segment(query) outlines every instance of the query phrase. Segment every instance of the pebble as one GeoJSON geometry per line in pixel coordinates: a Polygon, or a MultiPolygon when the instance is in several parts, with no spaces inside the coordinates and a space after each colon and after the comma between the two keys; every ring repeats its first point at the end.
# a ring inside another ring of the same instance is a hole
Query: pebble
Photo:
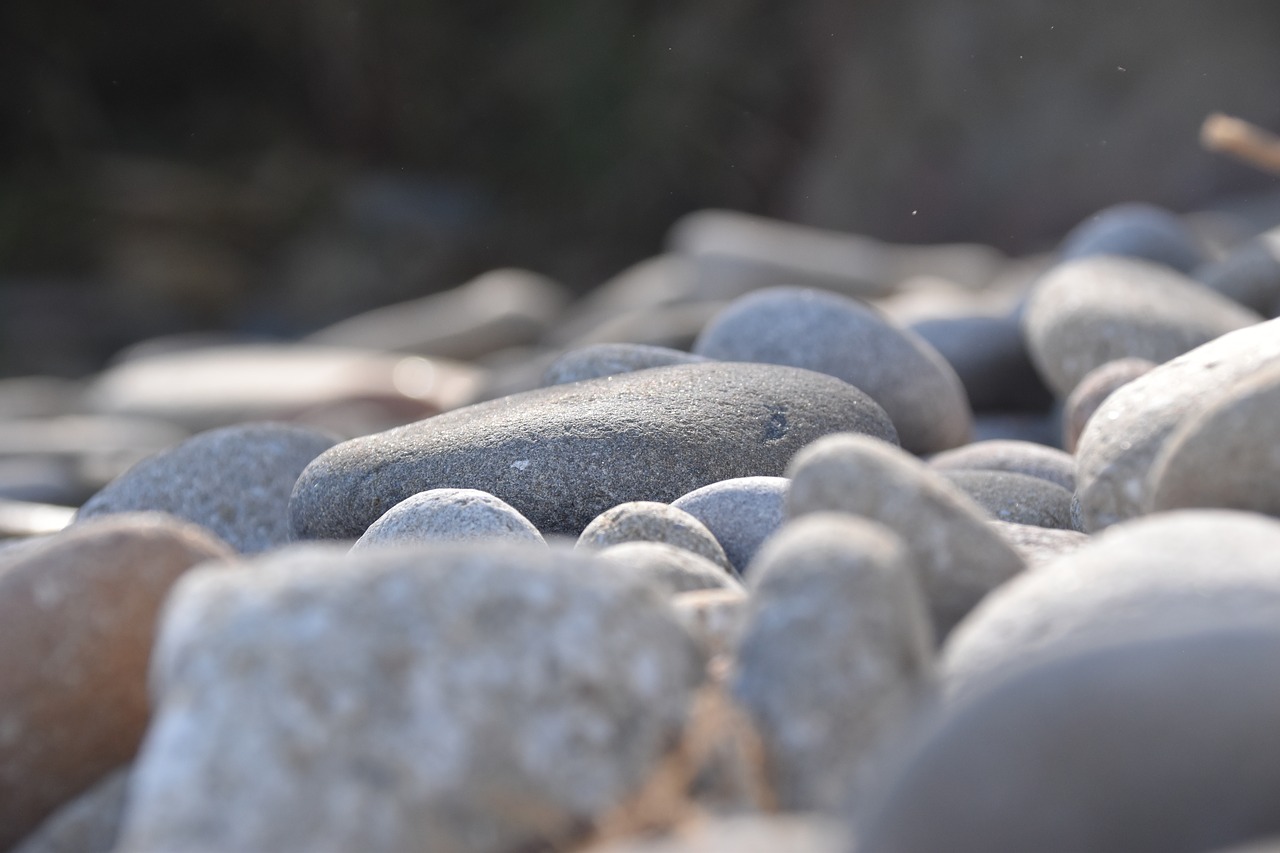
{"type": "Polygon", "coordinates": [[[840,808],[865,785],[883,747],[909,715],[932,664],[934,638],[928,612],[907,547],[894,532],[874,522],[838,513],[816,513],[787,523],[762,549],[751,566],[751,598],[733,676],[733,693],[755,722],[764,746],[764,759],[779,808],[789,811],[828,811],[840,808]]]}
{"type": "Polygon", "coordinates": [[[966,494],[996,520],[1053,529],[1072,529],[1072,492],[1046,479],[1010,471],[988,470],[941,470],[940,474],[966,494]]]}
{"type": "Polygon", "coordinates": [[[1077,449],[1077,492],[1084,529],[1091,532],[1142,513],[1149,504],[1148,472],[1170,433],[1187,417],[1200,409],[1206,398],[1280,358],[1280,320],[1271,320],[1224,336],[1156,368],[1114,391],[1087,423],[1077,449]]]}
{"type": "Polygon", "coordinates": [[[780,527],[785,517],[785,496],[790,482],[786,477],[757,476],[728,479],[706,485],[677,498],[671,505],[688,513],[703,523],[713,534],[721,545],[735,572],[741,577],[762,543],[780,527]]]}
{"type": "Polygon", "coordinates": [[[679,830],[670,837],[658,839],[622,841],[589,848],[583,853],[728,853],[781,853],[845,853],[849,849],[846,829],[834,818],[811,815],[761,815],[751,814],[709,818],[679,830]]]}
{"type": "Polygon", "coordinates": [[[533,391],[465,408],[398,429],[345,442],[318,457],[299,478],[290,506],[293,533],[299,538],[355,538],[388,508],[414,493],[443,486],[481,489],[503,499],[527,517],[544,534],[578,535],[595,516],[616,504],[637,499],[669,502],[698,487],[732,477],[780,474],[797,450],[823,434],[846,430],[863,431],[891,441],[896,437],[890,420],[868,396],[837,379],[814,372],[772,365],[709,363],[671,366],[533,391]]]}
{"type": "Polygon", "coordinates": [[[1074,453],[1086,424],[1107,397],[1118,388],[1144,375],[1156,366],[1155,362],[1140,358],[1123,358],[1103,364],[1088,373],[1066,399],[1063,414],[1063,448],[1070,453],[1074,453]]]}
{"type": "Polygon", "coordinates": [[[1069,453],[1032,442],[1013,440],[992,440],[973,443],[934,455],[927,460],[931,468],[942,471],[967,470],[1004,471],[1040,478],[1070,491],[1075,490],[1075,460],[1069,453]]]}
{"type": "Polygon", "coordinates": [[[727,571],[732,572],[732,567],[723,549],[713,533],[699,520],[687,512],[669,504],[651,501],[632,501],[610,508],[592,520],[582,532],[577,541],[577,548],[599,549],[625,542],[644,541],[665,543],[695,553],[727,571]]]}
{"type": "Polygon", "coordinates": [[[169,513],[205,527],[242,553],[260,552],[289,542],[287,503],[295,481],[310,461],[337,442],[338,437],[309,428],[273,423],[252,423],[206,431],[142,461],[100,490],[79,509],[77,521],[115,513],[152,510],[169,513]]]}
{"type": "Polygon", "coordinates": [[[1060,529],[994,520],[989,523],[993,529],[1005,539],[1024,560],[1029,569],[1038,567],[1061,555],[1073,552],[1090,541],[1090,536],[1075,529],[1060,529]]]}
{"type": "Polygon", "coordinates": [[[234,553],[206,531],[168,516],[132,514],[94,520],[0,556],[0,698],[0,849],[8,849],[55,810],[132,757],[148,721],[147,670],[157,612],[174,581],[191,566],[212,559],[230,559],[234,553]]]}
{"type": "Polygon", "coordinates": [[[1183,273],[1189,273],[1208,259],[1195,232],[1177,216],[1162,208],[1142,203],[1123,203],[1104,209],[1081,223],[1064,238],[1060,247],[1060,256],[1065,260],[1102,256],[1117,256],[1140,259],[1161,264],[1183,273]]]}
{"type": "Polygon", "coordinates": [[[1074,652],[1027,668],[941,715],[888,780],[886,794],[855,821],[858,853],[988,853],[992,851],[1037,851],[1041,853],[1146,853],[1211,850],[1280,832],[1274,792],[1280,787],[1280,741],[1273,735],[1280,712],[1280,633],[1269,627],[1229,628],[1135,641],[1074,652]]]}
{"type": "Polygon", "coordinates": [[[690,550],[664,542],[637,540],[621,542],[601,548],[597,552],[600,558],[611,562],[648,579],[670,595],[696,590],[711,589],[741,590],[741,583],[726,568],[690,550]]]}
{"type": "Polygon", "coordinates": [[[910,324],[908,328],[936,350],[951,366],[961,381],[973,412],[1040,412],[1052,405],[1054,397],[1032,364],[1018,317],[1010,312],[1000,315],[962,314],[921,320],[910,324]]]}
{"type": "Polygon", "coordinates": [[[84,792],[58,809],[24,840],[12,849],[10,853],[112,853],[116,848],[120,822],[127,799],[127,792],[130,775],[129,768],[122,768],[109,774],[84,792]]]}
{"type": "Polygon", "coordinates": [[[1273,318],[1280,314],[1280,228],[1274,228],[1236,247],[1220,259],[1208,262],[1195,270],[1194,277],[1207,287],[1269,318],[1273,318]]]}
{"type": "Polygon", "coordinates": [[[948,694],[956,695],[1032,659],[1072,646],[1193,629],[1205,624],[1275,623],[1280,616],[1280,576],[1275,571],[1273,555],[1280,549],[1280,522],[1248,513],[1220,510],[1185,510],[1141,519],[1111,528],[1079,548],[1009,582],[986,599],[954,631],[943,650],[942,675],[948,694]]]}
{"type": "Polygon", "coordinates": [[[1023,317],[1023,329],[1033,361],[1044,379],[1057,395],[1065,399],[1089,372],[1115,359],[1141,357],[1160,364],[1229,332],[1257,323],[1261,316],[1182,275],[1152,262],[1098,255],[1065,262],[1043,275],[1030,294],[1023,317]]]}
{"type": "Polygon", "coordinates": [[[693,348],[694,353],[726,361],[761,362],[801,367],[838,377],[872,396],[892,419],[902,446],[913,453],[934,453],[968,442],[973,418],[960,379],[941,355],[913,332],[892,326],[883,316],[865,304],[837,294],[787,287],[762,289],[734,302],[704,328],[693,348]]]}
{"type": "Polygon", "coordinates": [[[353,550],[429,542],[458,542],[474,540],[502,540],[514,542],[546,543],[537,528],[515,509],[491,494],[473,489],[440,488],[418,493],[396,504],[371,525],[352,546],[353,550]]]}
{"type": "Polygon", "coordinates": [[[729,655],[738,644],[747,612],[748,595],[741,585],[690,590],[678,593],[670,600],[673,609],[688,631],[699,640],[710,658],[721,655],[729,655]]]}
{"type": "Polygon", "coordinates": [[[988,525],[986,512],[943,476],[901,450],[875,438],[840,433],[816,441],[796,455],[787,471],[792,480],[787,497],[787,515],[792,518],[814,512],[838,511],[863,516],[893,529],[906,543],[930,607],[935,631],[940,640],[990,591],[1020,573],[1024,566],[1021,556],[988,525]]]}
{"type": "Polygon", "coordinates": [[[245,572],[197,571],[174,591],[159,635],[153,678],[158,714],[137,761],[120,849],[133,853],[190,850],[408,850],[481,851],[560,849],[582,837],[598,819],[640,788],[676,743],[705,670],[702,652],[654,588],[586,555],[507,545],[469,544],[343,553],[330,546],[302,545],[257,558],[245,572]]]}
{"type": "Polygon", "coordinates": [[[1150,509],[1154,512],[1190,507],[1217,507],[1242,509],[1280,517],[1280,452],[1277,448],[1275,424],[1280,423],[1280,363],[1273,363],[1234,383],[1184,420],[1169,436],[1152,464],[1148,478],[1150,509]]]}
{"type": "Polygon", "coordinates": [[[549,386],[588,379],[592,379],[654,367],[708,361],[704,357],[668,347],[623,343],[591,345],[568,351],[556,358],[546,370],[542,384],[549,386]]]}

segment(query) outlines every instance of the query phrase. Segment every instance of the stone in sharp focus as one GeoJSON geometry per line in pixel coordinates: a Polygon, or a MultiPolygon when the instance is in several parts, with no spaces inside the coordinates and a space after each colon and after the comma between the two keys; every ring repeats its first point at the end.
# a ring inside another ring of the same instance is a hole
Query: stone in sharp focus
{"type": "Polygon", "coordinates": [[[757,476],[730,479],[703,486],[673,501],[672,506],[687,512],[699,520],[716,536],[737,574],[742,575],[762,543],[780,527],[785,517],[785,495],[790,483],[786,477],[757,476]]]}

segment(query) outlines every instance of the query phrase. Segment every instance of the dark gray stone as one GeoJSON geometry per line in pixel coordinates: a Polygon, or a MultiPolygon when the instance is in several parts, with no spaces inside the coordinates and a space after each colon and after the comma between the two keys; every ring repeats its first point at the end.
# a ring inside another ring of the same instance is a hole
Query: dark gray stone
{"type": "Polygon", "coordinates": [[[1009,471],[983,470],[941,470],[940,474],[964,492],[996,520],[1056,529],[1073,529],[1071,509],[1072,492],[1045,479],[1009,471]]]}
{"type": "Polygon", "coordinates": [[[730,361],[763,362],[801,367],[838,377],[866,392],[883,407],[895,424],[902,447],[916,453],[938,452],[969,441],[972,417],[963,387],[951,366],[921,338],[910,331],[895,327],[880,313],[864,303],[836,294],[783,286],[759,291],[735,301],[705,326],[692,350],[697,354],[730,361]]]}
{"type": "Polygon", "coordinates": [[[1159,264],[1125,258],[1100,256],[1064,262],[1043,276],[1032,291],[1023,316],[1023,327],[1032,359],[1045,381],[1059,396],[1065,398],[1089,372],[1115,359],[1140,357],[1160,364],[1226,333],[1261,321],[1260,315],[1159,264]]]}
{"type": "Polygon", "coordinates": [[[907,453],[884,442],[864,436],[841,434],[822,438],[798,453],[787,470],[792,480],[787,496],[787,514],[793,518],[807,513],[833,511],[865,516],[894,530],[906,544],[929,603],[937,636],[941,638],[990,591],[1023,570],[1023,560],[987,523],[988,514],[960,489],[907,453]]]}
{"type": "Polygon", "coordinates": [[[513,542],[545,543],[535,526],[517,511],[501,500],[487,493],[472,489],[443,488],[431,490],[414,495],[395,505],[369,527],[353,545],[353,550],[368,548],[430,542],[458,542],[474,540],[501,540],[513,542]]]}
{"type": "Polygon", "coordinates": [[[290,508],[293,530],[299,538],[355,538],[389,507],[416,492],[442,487],[477,488],[501,498],[531,520],[543,534],[578,534],[596,515],[619,503],[634,500],[670,501],[702,485],[733,477],[780,474],[796,450],[823,434],[844,430],[863,431],[893,441],[895,433],[884,411],[859,390],[835,378],[808,371],[771,365],[706,363],[665,367],[529,392],[457,410],[418,423],[340,444],[311,463],[297,483],[290,508]]]}
{"type": "Polygon", "coordinates": [[[994,520],[988,523],[1016,550],[1026,563],[1028,568],[1034,568],[1042,565],[1061,555],[1072,552],[1090,541],[1090,536],[1074,529],[1057,529],[1032,525],[994,520]]]}
{"type": "Polygon", "coordinates": [[[1031,442],[1014,440],[990,440],[971,444],[932,456],[927,462],[934,470],[974,470],[1005,471],[1038,477],[1070,491],[1075,490],[1075,462],[1073,457],[1064,451],[1031,442]]]}
{"type": "Polygon", "coordinates": [[[665,542],[636,540],[618,543],[598,550],[599,556],[647,579],[671,595],[700,589],[720,589],[741,590],[741,583],[727,569],[692,551],[665,542]]]}
{"type": "Polygon", "coordinates": [[[308,463],[337,442],[337,436],[307,428],[273,423],[261,423],[227,427],[201,433],[173,447],[145,459],[103,488],[80,508],[76,521],[114,513],[155,510],[165,512],[208,528],[238,551],[248,553],[264,551],[289,541],[288,502],[294,483],[308,463]]]}
{"type": "Polygon", "coordinates": [[[1074,453],[1081,435],[1088,421],[1109,395],[1117,389],[1150,371],[1156,364],[1150,360],[1139,358],[1126,358],[1108,362],[1087,373],[1066,400],[1063,409],[1063,448],[1070,453],[1074,453]]]}
{"type": "Polygon", "coordinates": [[[599,549],[625,542],[638,541],[661,542],[692,552],[712,562],[729,573],[733,569],[723,549],[712,532],[698,519],[687,512],[669,504],[650,501],[632,501],[610,508],[595,518],[582,532],[577,541],[577,548],[599,549]]]}
{"type": "Polygon", "coordinates": [[[785,497],[790,481],[784,477],[756,476],[729,479],[709,484],[686,494],[672,502],[672,506],[685,511],[699,520],[713,533],[723,548],[735,572],[742,575],[761,545],[783,522],[785,515],[785,497]]]}
{"type": "Polygon", "coordinates": [[[1156,368],[1112,393],[1087,423],[1077,448],[1077,491],[1084,529],[1091,532],[1142,513],[1150,502],[1148,479],[1149,468],[1170,434],[1188,416],[1200,409],[1207,397],[1280,358],[1280,320],[1272,320],[1224,336],[1156,368]]]}
{"type": "Polygon", "coordinates": [[[548,386],[630,372],[637,370],[676,364],[697,363],[707,361],[705,357],[666,347],[627,343],[602,343],[571,350],[556,358],[546,370],[542,384],[548,386]]]}
{"type": "Polygon", "coordinates": [[[969,402],[975,413],[988,412],[1042,411],[1052,404],[1054,397],[1032,364],[1017,316],[1006,314],[997,316],[970,314],[968,315],[930,318],[911,323],[908,327],[939,352],[953,368],[963,384],[969,402]]]}
{"type": "Polygon", "coordinates": [[[1123,203],[1104,209],[1077,225],[1064,239],[1060,248],[1061,258],[1068,260],[1104,255],[1134,258],[1162,264],[1187,274],[1208,259],[1195,232],[1178,217],[1165,209],[1142,203],[1123,203]]]}
{"type": "Polygon", "coordinates": [[[156,717],[136,764],[120,849],[136,853],[200,850],[357,850],[372,853],[423,849],[452,853],[567,848],[608,812],[637,791],[677,741],[704,673],[704,655],[655,588],[587,555],[488,543],[345,553],[312,544],[278,551],[233,574],[216,567],[197,572],[172,595],[154,658],[156,717]]]}
{"type": "Polygon", "coordinates": [[[880,524],[843,514],[819,513],[791,521],[766,543],[752,565],[750,607],[738,651],[733,691],[760,731],[774,794],[782,810],[817,811],[837,809],[866,784],[881,750],[907,718],[933,660],[933,633],[926,605],[908,551],[899,537],[880,524]]]}
{"type": "Polygon", "coordinates": [[[1280,633],[1273,627],[1225,628],[1084,650],[1025,670],[941,715],[891,775],[885,796],[855,819],[858,853],[989,853],[993,851],[1037,851],[1043,853],[1198,853],[1280,832],[1274,793],[1280,788],[1280,740],[1273,735],[1280,712],[1280,633]]]}
{"type": "Polygon", "coordinates": [[[1272,229],[1233,249],[1222,258],[1204,264],[1195,271],[1194,277],[1207,287],[1269,318],[1276,317],[1280,310],[1280,229],[1272,229]]]}

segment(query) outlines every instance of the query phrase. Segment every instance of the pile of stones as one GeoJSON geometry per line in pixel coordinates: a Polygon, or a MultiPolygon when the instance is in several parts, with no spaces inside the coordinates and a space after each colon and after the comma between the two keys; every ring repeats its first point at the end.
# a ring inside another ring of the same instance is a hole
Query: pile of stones
{"type": "Polygon", "coordinates": [[[906,247],[712,210],[673,227],[667,252],[625,271],[578,303],[537,274],[500,269],[450,291],[359,316],[297,342],[171,339],[142,343],[82,383],[27,377],[0,386],[0,849],[32,853],[209,853],[213,851],[857,851],[1169,851],[1280,850],[1280,655],[1280,318],[1280,233],[1126,204],[1086,220],[1046,256],[1010,259],[982,245],[906,247]]]}

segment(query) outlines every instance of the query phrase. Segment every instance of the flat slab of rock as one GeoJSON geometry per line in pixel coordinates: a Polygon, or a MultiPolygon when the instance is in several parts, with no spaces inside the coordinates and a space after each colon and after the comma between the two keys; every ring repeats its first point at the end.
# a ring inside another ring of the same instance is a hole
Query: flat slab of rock
{"type": "Polygon", "coordinates": [[[301,475],[289,506],[293,531],[298,538],[355,538],[392,505],[417,492],[444,487],[481,489],[508,502],[546,534],[577,534],[602,511],[629,500],[671,501],[700,486],[734,477],[781,474],[794,452],[823,434],[841,431],[863,432],[892,442],[897,437],[887,416],[865,393],[835,378],[810,371],[772,365],[709,363],[671,366],[528,392],[462,409],[390,431],[342,443],[317,458],[301,475]]]}

